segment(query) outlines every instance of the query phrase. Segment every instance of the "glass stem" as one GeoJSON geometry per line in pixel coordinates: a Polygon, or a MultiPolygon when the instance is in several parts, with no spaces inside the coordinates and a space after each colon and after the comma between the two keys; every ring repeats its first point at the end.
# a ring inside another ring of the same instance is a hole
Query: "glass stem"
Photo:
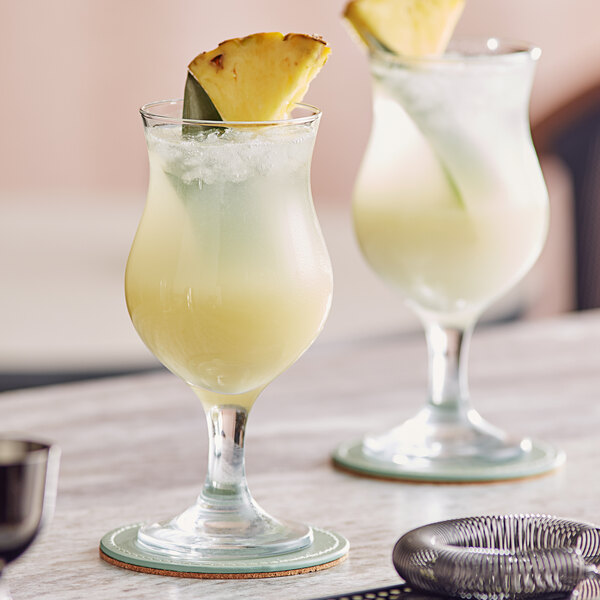
{"type": "Polygon", "coordinates": [[[454,327],[445,327],[433,322],[425,322],[425,328],[429,359],[428,403],[431,411],[440,415],[444,413],[449,416],[453,414],[457,417],[466,414],[470,407],[467,377],[467,367],[468,351],[473,325],[464,328],[454,327]]]}
{"type": "Polygon", "coordinates": [[[206,413],[209,432],[209,456],[207,477],[199,499],[206,507],[222,507],[249,503],[251,499],[247,484],[245,470],[244,445],[245,432],[248,415],[248,410],[242,407],[233,405],[214,405],[206,408],[206,413]]]}

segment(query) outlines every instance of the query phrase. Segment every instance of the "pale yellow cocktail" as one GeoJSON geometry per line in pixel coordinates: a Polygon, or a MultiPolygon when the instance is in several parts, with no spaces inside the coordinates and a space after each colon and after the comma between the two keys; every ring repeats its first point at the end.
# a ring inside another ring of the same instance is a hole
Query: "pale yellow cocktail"
{"type": "Polygon", "coordinates": [[[548,195],[531,139],[527,109],[535,63],[540,54],[538,48],[491,39],[455,41],[443,55],[399,56],[377,46],[371,47],[370,60],[374,93],[374,116],[371,136],[355,186],[353,209],[355,232],[364,257],[376,272],[399,291],[424,324],[429,358],[427,405],[414,416],[387,432],[367,434],[362,440],[339,446],[334,460],[352,470],[403,479],[458,481],[481,481],[530,475],[554,468],[563,459],[559,451],[527,438],[513,438],[485,421],[471,405],[467,381],[466,355],[472,330],[481,313],[519,281],[532,266],[544,245],[549,219],[548,195]]]}
{"type": "Polygon", "coordinates": [[[310,159],[316,128],[309,124],[270,130],[231,130],[211,132],[182,140],[180,130],[166,126],[147,129],[151,173],[147,204],[128,262],[126,277],[126,296],[131,318],[140,336],[160,361],[197,390],[204,401],[249,404],[263,387],[297,359],[316,337],[328,313],[332,288],[331,267],[311,203],[307,201],[310,159]]]}
{"type": "Polygon", "coordinates": [[[264,576],[275,566],[281,573],[340,559],[347,551],[347,542],[340,538],[324,552],[322,542],[333,535],[304,524],[278,519],[265,512],[252,497],[246,481],[244,450],[248,415],[259,393],[307,349],[322,329],[332,300],[332,268],[313,205],[310,181],[312,153],[321,115],[317,108],[300,103],[309,85],[325,63],[331,50],[322,38],[299,33],[262,32],[224,41],[215,48],[201,52],[188,64],[183,99],[152,102],[141,107],[150,165],[147,201],[129,256],[125,277],[126,299],[131,319],[139,335],[156,357],[190,386],[203,404],[208,428],[208,461],[206,478],[199,494],[187,509],[166,520],[136,524],[129,528],[137,557],[146,567],[210,576],[264,576]],[[306,560],[297,558],[306,549],[306,560]]]}
{"type": "MultiPolygon", "coordinates": [[[[361,249],[372,267],[386,280],[401,290],[408,302],[418,310],[435,313],[441,321],[454,325],[468,325],[495,299],[514,285],[530,268],[543,246],[548,224],[548,205],[546,192],[534,154],[530,150],[526,118],[498,118],[498,111],[485,110],[485,80],[476,91],[481,97],[482,113],[473,112],[472,101],[465,102],[463,110],[457,95],[468,93],[443,73],[426,73],[429,80],[435,78],[437,97],[428,107],[413,107],[406,96],[415,92],[413,103],[421,100],[414,90],[405,90],[409,83],[416,88],[421,83],[417,69],[405,77],[403,72],[376,65],[374,69],[385,81],[376,84],[373,132],[354,194],[354,223],[361,249]]],[[[474,78],[496,77],[484,72],[462,75],[465,86],[474,78]]],[[[507,94],[505,111],[511,115],[511,102],[519,101],[507,94]]]]}

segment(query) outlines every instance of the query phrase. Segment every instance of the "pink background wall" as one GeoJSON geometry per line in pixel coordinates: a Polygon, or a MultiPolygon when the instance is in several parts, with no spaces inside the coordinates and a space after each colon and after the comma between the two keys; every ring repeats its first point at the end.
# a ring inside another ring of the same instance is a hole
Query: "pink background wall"
{"type": "MultiPolygon", "coordinates": [[[[352,186],[370,127],[370,84],[365,53],[351,39],[340,17],[345,0],[9,0],[0,0],[0,269],[2,288],[0,319],[0,371],[71,370],[146,365],[153,361],[129,323],[123,295],[123,275],[127,254],[143,206],[147,180],[147,159],[138,107],[148,101],[181,96],[188,62],[199,52],[213,48],[223,39],[268,30],[320,33],[334,49],[331,58],[308,92],[307,100],[323,108],[324,114],[313,166],[314,195],[334,267],[335,291],[332,311],[321,340],[354,339],[383,332],[413,330],[419,326],[411,312],[401,307],[399,296],[376,277],[362,260],[353,235],[349,208],[352,186]]],[[[469,0],[458,30],[462,34],[494,35],[534,41],[544,49],[534,89],[532,110],[535,120],[600,76],[600,0],[469,0]]],[[[523,283],[493,309],[502,316],[523,305],[536,316],[567,310],[571,305],[572,263],[570,181],[559,167],[545,170],[552,202],[551,232],[541,259],[523,283]]]]}
{"type": "MultiPolygon", "coordinates": [[[[2,134],[0,138],[0,196],[24,196],[41,200],[59,194],[102,197],[144,196],[146,181],[146,155],[137,107],[146,101],[181,96],[186,65],[198,52],[210,49],[224,39],[264,30],[296,31],[321,34],[334,49],[330,61],[311,86],[307,99],[325,110],[313,168],[316,202],[348,202],[353,179],[367,137],[370,119],[369,80],[365,55],[351,40],[340,17],[345,0],[306,0],[297,3],[280,0],[34,0],[16,1],[0,0],[0,53],[2,134]]],[[[532,108],[534,119],[541,117],[576,90],[584,88],[590,80],[600,78],[600,2],[596,0],[469,0],[459,27],[459,33],[506,36],[534,41],[545,49],[535,86],[532,108]]]]}

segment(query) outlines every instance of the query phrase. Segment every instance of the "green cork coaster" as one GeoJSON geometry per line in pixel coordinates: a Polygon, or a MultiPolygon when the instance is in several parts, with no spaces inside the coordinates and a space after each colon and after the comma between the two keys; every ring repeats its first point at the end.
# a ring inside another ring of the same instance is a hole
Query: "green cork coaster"
{"type": "Polygon", "coordinates": [[[379,461],[364,453],[362,439],[342,444],[334,451],[332,459],[335,466],[351,473],[373,478],[402,481],[444,483],[481,483],[533,477],[545,474],[558,468],[565,463],[565,452],[547,443],[534,440],[531,444],[531,450],[520,459],[499,463],[470,459],[441,462],[433,468],[429,467],[420,469],[417,465],[399,464],[389,461],[379,461]]]}
{"type": "Polygon", "coordinates": [[[343,562],[347,556],[349,548],[349,542],[338,534],[313,527],[314,542],[309,546],[299,551],[274,556],[248,559],[206,560],[173,558],[145,552],[137,545],[137,533],[141,523],[121,527],[106,534],[100,542],[100,557],[109,563],[126,569],[158,575],[188,578],[225,579],[263,578],[293,575],[317,571],[329,568],[343,562]]]}

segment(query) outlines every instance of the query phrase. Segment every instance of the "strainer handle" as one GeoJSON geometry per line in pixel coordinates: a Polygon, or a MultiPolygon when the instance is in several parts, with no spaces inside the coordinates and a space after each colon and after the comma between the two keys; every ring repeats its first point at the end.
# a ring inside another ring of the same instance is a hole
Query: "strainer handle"
{"type": "MultiPolygon", "coordinates": [[[[394,586],[380,587],[361,591],[347,592],[337,595],[331,595],[310,599],[311,600],[451,600],[448,596],[444,596],[429,592],[424,592],[420,590],[416,590],[405,582],[394,586]]],[[[544,600],[569,600],[572,598],[567,594],[549,594],[544,596],[544,600]]]]}
{"type": "Polygon", "coordinates": [[[424,600],[449,600],[447,598],[433,594],[417,592],[413,592],[413,588],[405,583],[401,583],[393,586],[381,587],[361,591],[347,592],[337,595],[330,595],[312,599],[310,600],[398,600],[402,599],[411,600],[419,600],[420,597],[424,600]]]}

